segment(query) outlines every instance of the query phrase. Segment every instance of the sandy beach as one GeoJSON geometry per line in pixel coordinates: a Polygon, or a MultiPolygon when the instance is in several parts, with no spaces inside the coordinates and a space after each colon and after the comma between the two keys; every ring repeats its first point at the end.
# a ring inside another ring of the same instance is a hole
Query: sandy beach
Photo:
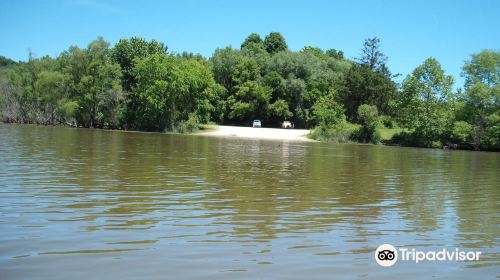
{"type": "Polygon", "coordinates": [[[306,129],[291,129],[269,128],[237,127],[239,126],[216,126],[215,129],[212,129],[195,133],[197,135],[201,135],[219,137],[231,137],[251,139],[281,140],[290,141],[315,141],[306,136],[311,132],[306,129]]]}

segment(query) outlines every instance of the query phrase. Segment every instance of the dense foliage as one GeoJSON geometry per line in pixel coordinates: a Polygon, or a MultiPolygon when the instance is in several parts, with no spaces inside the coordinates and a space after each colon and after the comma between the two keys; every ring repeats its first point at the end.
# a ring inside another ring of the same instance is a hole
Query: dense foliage
{"type": "Polygon", "coordinates": [[[272,32],[264,37],[252,32],[242,43],[239,49],[228,47],[216,49],[209,60],[198,54],[187,53],[177,54],[167,52],[166,44],[153,40],[149,41],[139,38],[121,39],[112,47],[100,37],[85,48],[71,47],[56,58],[47,57],[35,58],[30,54],[28,62],[15,62],[0,55],[0,117],[3,122],[32,123],[49,125],[68,124],[76,126],[153,131],[193,131],[202,123],[213,122],[221,124],[250,125],[253,119],[260,119],[264,126],[278,127],[283,120],[291,120],[296,127],[315,128],[311,136],[317,139],[341,142],[353,141],[376,143],[381,140],[379,130],[382,126],[399,128],[400,132],[389,141],[396,144],[432,147],[450,146],[469,149],[500,150],[500,52],[488,50],[472,55],[464,65],[463,72],[466,82],[463,89],[453,90],[453,78],[445,73],[436,59],[428,58],[398,85],[386,64],[388,57],[381,51],[380,38],[367,38],[361,49],[361,56],[352,60],[346,59],[343,52],[335,49],[324,50],[307,45],[299,51],[289,51],[285,38],[279,32],[272,32]]]}

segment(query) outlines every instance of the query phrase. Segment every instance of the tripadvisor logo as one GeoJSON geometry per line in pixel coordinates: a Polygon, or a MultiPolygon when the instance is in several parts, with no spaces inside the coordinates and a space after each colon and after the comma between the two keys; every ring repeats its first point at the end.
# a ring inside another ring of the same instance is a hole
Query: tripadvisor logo
{"type": "Polygon", "coordinates": [[[424,261],[478,261],[482,251],[463,251],[456,248],[454,250],[450,251],[446,249],[442,249],[437,251],[420,251],[413,248],[400,248],[398,249],[392,245],[388,244],[381,244],[375,251],[375,259],[378,264],[384,267],[389,267],[393,265],[397,262],[399,257],[400,261],[409,261],[417,263],[424,261]]]}
{"type": "Polygon", "coordinates": [[[395,247],[389,244],[382,244],[376,249],[375,254],[375,258],[378,264],[382,266],[387,267],[391,266],[395,264],[398,258],[397,251],[395,247]]]}

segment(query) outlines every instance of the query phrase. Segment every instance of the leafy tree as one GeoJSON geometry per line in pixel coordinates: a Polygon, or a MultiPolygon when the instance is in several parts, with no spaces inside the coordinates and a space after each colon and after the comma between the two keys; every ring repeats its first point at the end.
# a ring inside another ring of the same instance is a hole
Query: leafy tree
{"type": "Polygon", "coordinates": [[[234,73],[234,79],[237,83],[235,95],[229,97],[228,101],[230,109],[229,118],[236,121],[246,123],[255,118],[264,119],[268,114],[268,107],[271,96],[271,89],[262,85],[259,80],[260,78],[260,72],[256,61],[250,58],[244,58],[236,65],[234,73]]]}
{"type": "Polygon", "coordinates": [[[379,127],[378,111],[376,106],[372,105],[363,104],[358,107],[357,113],[361,126],[357,134],[357,140],[366,143],[370,142],[373,143],[378,143],[380,140],[380,136],[377,130],[378,125],[379,127]]]}
{"type": "Polygon", "coordinates": [[[478,83],[482,83],[490,87],[500,84],[500,52],[491,50],[484,50],[477,54],[471,55],[471,59],[465,62],[463,69],[463,74],[466,78],[465,87],[468,88],[478,83]]]}
{"type": "Polygon", "coordinates": [[[274,121],[278,123],[284,120],[290,119],[293,115],[292,111],[290,112],[288,103],[284,100],[283,99],[279,99],[274,102],[274,103],[270,104],[269,108],[271,116],[272,118],[273,116],[276,121],[274,121]]]}
{"type": "Polygon", "coordinates": [[[342,105],[336,101],[336,97],[334,92],[330,92],[329,94],[321,97],[319,99],[312,108],[314,119],[316,120],[316,124],[322,126],[332,126],[340,123],[345,121],[344,109],[342,105]]]}
{"type": "Polygon", "coordinates": [[[353,133],[353,127],[347,123],[343,112],[344,110],[342,105],[335,100],[337,100],[335,92],[331,91],[326,95],[320,97],[312,107],[312,113],[316,126],[311,134],[312,138],[324,141],[331,141],[341,143],[350,141],[353,133]]]}
{"type": "Polygon", "coordinates": [[[358,59],[361,65],[365,65],[374,71],[376,70],[381,72],[389,76],[390,74],[386,65],[387,60],[387,56],[380,51],[380,40],[377,36],[372,38],[366,39],[363,45],[361,57],[358,59]]]}
{"type": "Polygon", "coordinates": [[[76,84],[77,94],[76,98],[79,105],[79,109],[76,115],[77,121],[86,127],[99,127],[108,126],[115,127],[119,124],[115,122],[109,123],[107,121],[111,115],[116,116],[118,108],[121,92],[120,80],[121,76],[121,70],[119,65],[111,62],[109,55],[109,43],[100,38],[90,43],[85,52],[85,59],[87,63],[83,75],[76,84]]]}
{"type": "Polygon", "coordinates": [[[138,106],[135,121],[132,125],[133,128],[151,131],[158,131],[171,130],[183,122],[191,123],[200,121],[207,122],[214,108],[210,101],[216,98],[219,89],[215,83],[210,68],[205,64],[195,60],[183,59],[161,53],[157,53],[138,60],[133,70],[137,80],[137,84],[133,89],[134,95],[130,96],[138,106]]]}
{"type": "Polygon", "coordinates": [[[400,106],[401,122],[405,128],[412,130],[416,138],[420,140],[420,145],[431,147],[435,141],[440,141],[452,118],[452,105],[453,98],[451,89],[453,82],[453,78],[445,74],[436,58],[428,58],[409,75],[403,82],[403,94],[400,106]]]}
{"type": "Polygon", "coordinates": [[[241,84],[247,81],[255,81],[259,79],[260,78],[260,74],[259,67],[255,60],[254,59],[245,57],[241,59],[234,69],[234,80],[237,84],[241,84]]]}
{"type": "Polygon", "coordinates": [[[243,58],[243,57],[239,51],[234,49],[230,47],[227,47],[223,49],[216,49],[211,59],[213,67],[213,71],[214,77],[217,83],[221,84],[227,91],[229,95],[234,94],[237,83],[238,82],[234,79],[236,67],[243,58]]]}
{"type": "Polygon", "coordinates": [[[238,86],[238,90],[234,97],[230,97],[229,101],[231,110],[229,116],[229,118],[246,124],[253,119],[262,119],[267,117],[268,113],[268,106],[270,95],[270,90],[266,87],[261,86],[257,81],[248,81],[238,86]]]}
{"type": "Polygon", "coordinates": [[[474,130],[473,126],[468,123],[464,121],[457,121],[453,123],[453,125],[450,139],[455,143],[464,144],[470,141],[472,137],[472,134],[474,130]]]}
{"type": "Polygon", "coordinates": [[[443,143],[458,143],[459,147],[496,150],[500,148],[500,127],[499,52],[488,50],[473,55],[464,65],[463,72],[466,81],[464,91],[451,92],[452,78],[445,74],[435,59],[428,59],[405,79],[400,93],[386,65],[387,58],[380,49],[380,41],[377,37],[365,40],[360,59],[355,62],[345,59],[342,51],[333,49],[325,50],[307,45],[299,52],[289,51],[282,35],[273,31],[263,41],[258,34],[251,33],[241,45],[241,49],[225,48],[216,50],[209,60],[196,53],[167,54],[165,45],[154,40],[148,41],[140,38],[122,39],[111,50],[108,43],[101,38],[90,43],[87,48],[71,47],[55,59],[48,56],[35,58],[30,50],[28,62],[16,62],[0,56],[0,108],[2,120],[14,122],[54,124],[76,120],[77,124],[87,127],[109,127],[155,131],[174,130],[182,132],[195,130],[200,123],[212,121],[247,125],[252,119],[260,119],[267,125],[277,125],[285,119],[293,121],[297,127],[315,127],[313,136],[320,139],[344,142],[353,139],[363,142],[377,142],[378,113],[389,124],[396,117],[408,131],[398,136],[401,141],[420,146],[434,146],[443,143]],[[345,118],[358,124],[349,124],[345,118]]]}
{"type": "Polygon", "coordinates": [[[60,72],[54,71],[42,71],[38,76],[38,78],[35,84],[35,89],[40,97],[41,106],[43,107],[47,115],[46,120],[43,122],[47,124],[54,125],[62,121],[62,116],[57,116],[57,109],[62,99],[68,97],[69,91],[69,75],[60,72]]]}
{"type": "Polygon", "coordinates": [[[281,98],[286,98],[286,93],[287,95],[286,88],[286,82],[283,78],[278,72],[274,71],[267,73],[263,78],[263,84],[268,87],[272,90],[271,101],[272,102],[273,102],[281,98]]]}
{"type": "Polygon", "coordinates": [[[322,49],[315,47],[310,46],[306,46],[300,51],[303,53],[310,54],[318,58],[322,59],[326,59],[328,56],[328,55],[324,53],[322,49]]]}
{"type": "Polygon", "coordinates": [[[357,120],[357,109],[361,104],[375,105],[383,115],[393,115],[397,97],[397,90],[396,85],[390,78],[378,71],[374,71],[365,65],[356,64],[351,67],[344,80],[344,85],[340,92],[340,97],[346,108],[346,114],[349,120],[353,121],[357,120]]]}
{"type": "Polygon", "coordinates": [[[343,51],[333,49],[329,49],[324,53],[328,56],[332,58],[334,58],[340,60],[344,60],[344,55],[343,51]]]}
{"type": "Polygon", "coordinates": [[[111,51],[111,55],[112,61],[120,65],[122,73],[122,85],[124,91],[129,92],[134,85],[135,81],[132,71],[134,64],[134,60],[142,58],[155,53],[166,53],[167,49],[166,45],[155,40],[149,42],[142,38],[137,37],[133,37],[129,39],[120,39],[111,51]]]}
{"type": "Polygon", "coordinates": [[[16,62],[10,59],[3,56],[0,56],[0,67],[4,67],[11,66],[16,64],[16,62]]]}
{"type": "Polygon", "coordinates": [[[285,39],[279,32],[271,32],[270,34],[266,36],[264,41],[265,49],[266,49],[268,53],[273,54],[278,53],[276,52],[284,51],[288,49],[285,39]]]}
{"type": "Polygon", "coordinates": [[[255,33],[251,33],[245,40],[241,45],[241,49],[243,49],[252,45],[253,44],[257,46],[257,47],[261,47],[264,48],[264,42],[259,35],[255,33]]]}
{"type": "Polygon", "coordinates": [[[477,149],[500,149],[500,57],[500,52],[496,51],[484,50],[482,52],[472,55],[470,60],[466,61],[462,71],[466,79],[465,85],[466,93],[464,96],[463,119],[473,126],[472,139],[471,144],[477,149]]]}

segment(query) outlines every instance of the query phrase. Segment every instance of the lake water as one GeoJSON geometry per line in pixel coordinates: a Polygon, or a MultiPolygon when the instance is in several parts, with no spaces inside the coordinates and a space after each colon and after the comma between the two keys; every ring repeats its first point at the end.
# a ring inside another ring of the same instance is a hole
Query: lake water
{"type": "Polygon", "coordinates": [[[495,153],[390,147],[382,146],[227,139],[198,136],[10,125],[0,124],[0,279],[423,279],[491,279],[500,277],[500,153],[495,153]],[[425,251],[456,248],[482,252],[479,261],[413,262],[398,261],[394,266],[385,268],[378,265],[374,257],[375,248],[384,243],[425,251]]]}

